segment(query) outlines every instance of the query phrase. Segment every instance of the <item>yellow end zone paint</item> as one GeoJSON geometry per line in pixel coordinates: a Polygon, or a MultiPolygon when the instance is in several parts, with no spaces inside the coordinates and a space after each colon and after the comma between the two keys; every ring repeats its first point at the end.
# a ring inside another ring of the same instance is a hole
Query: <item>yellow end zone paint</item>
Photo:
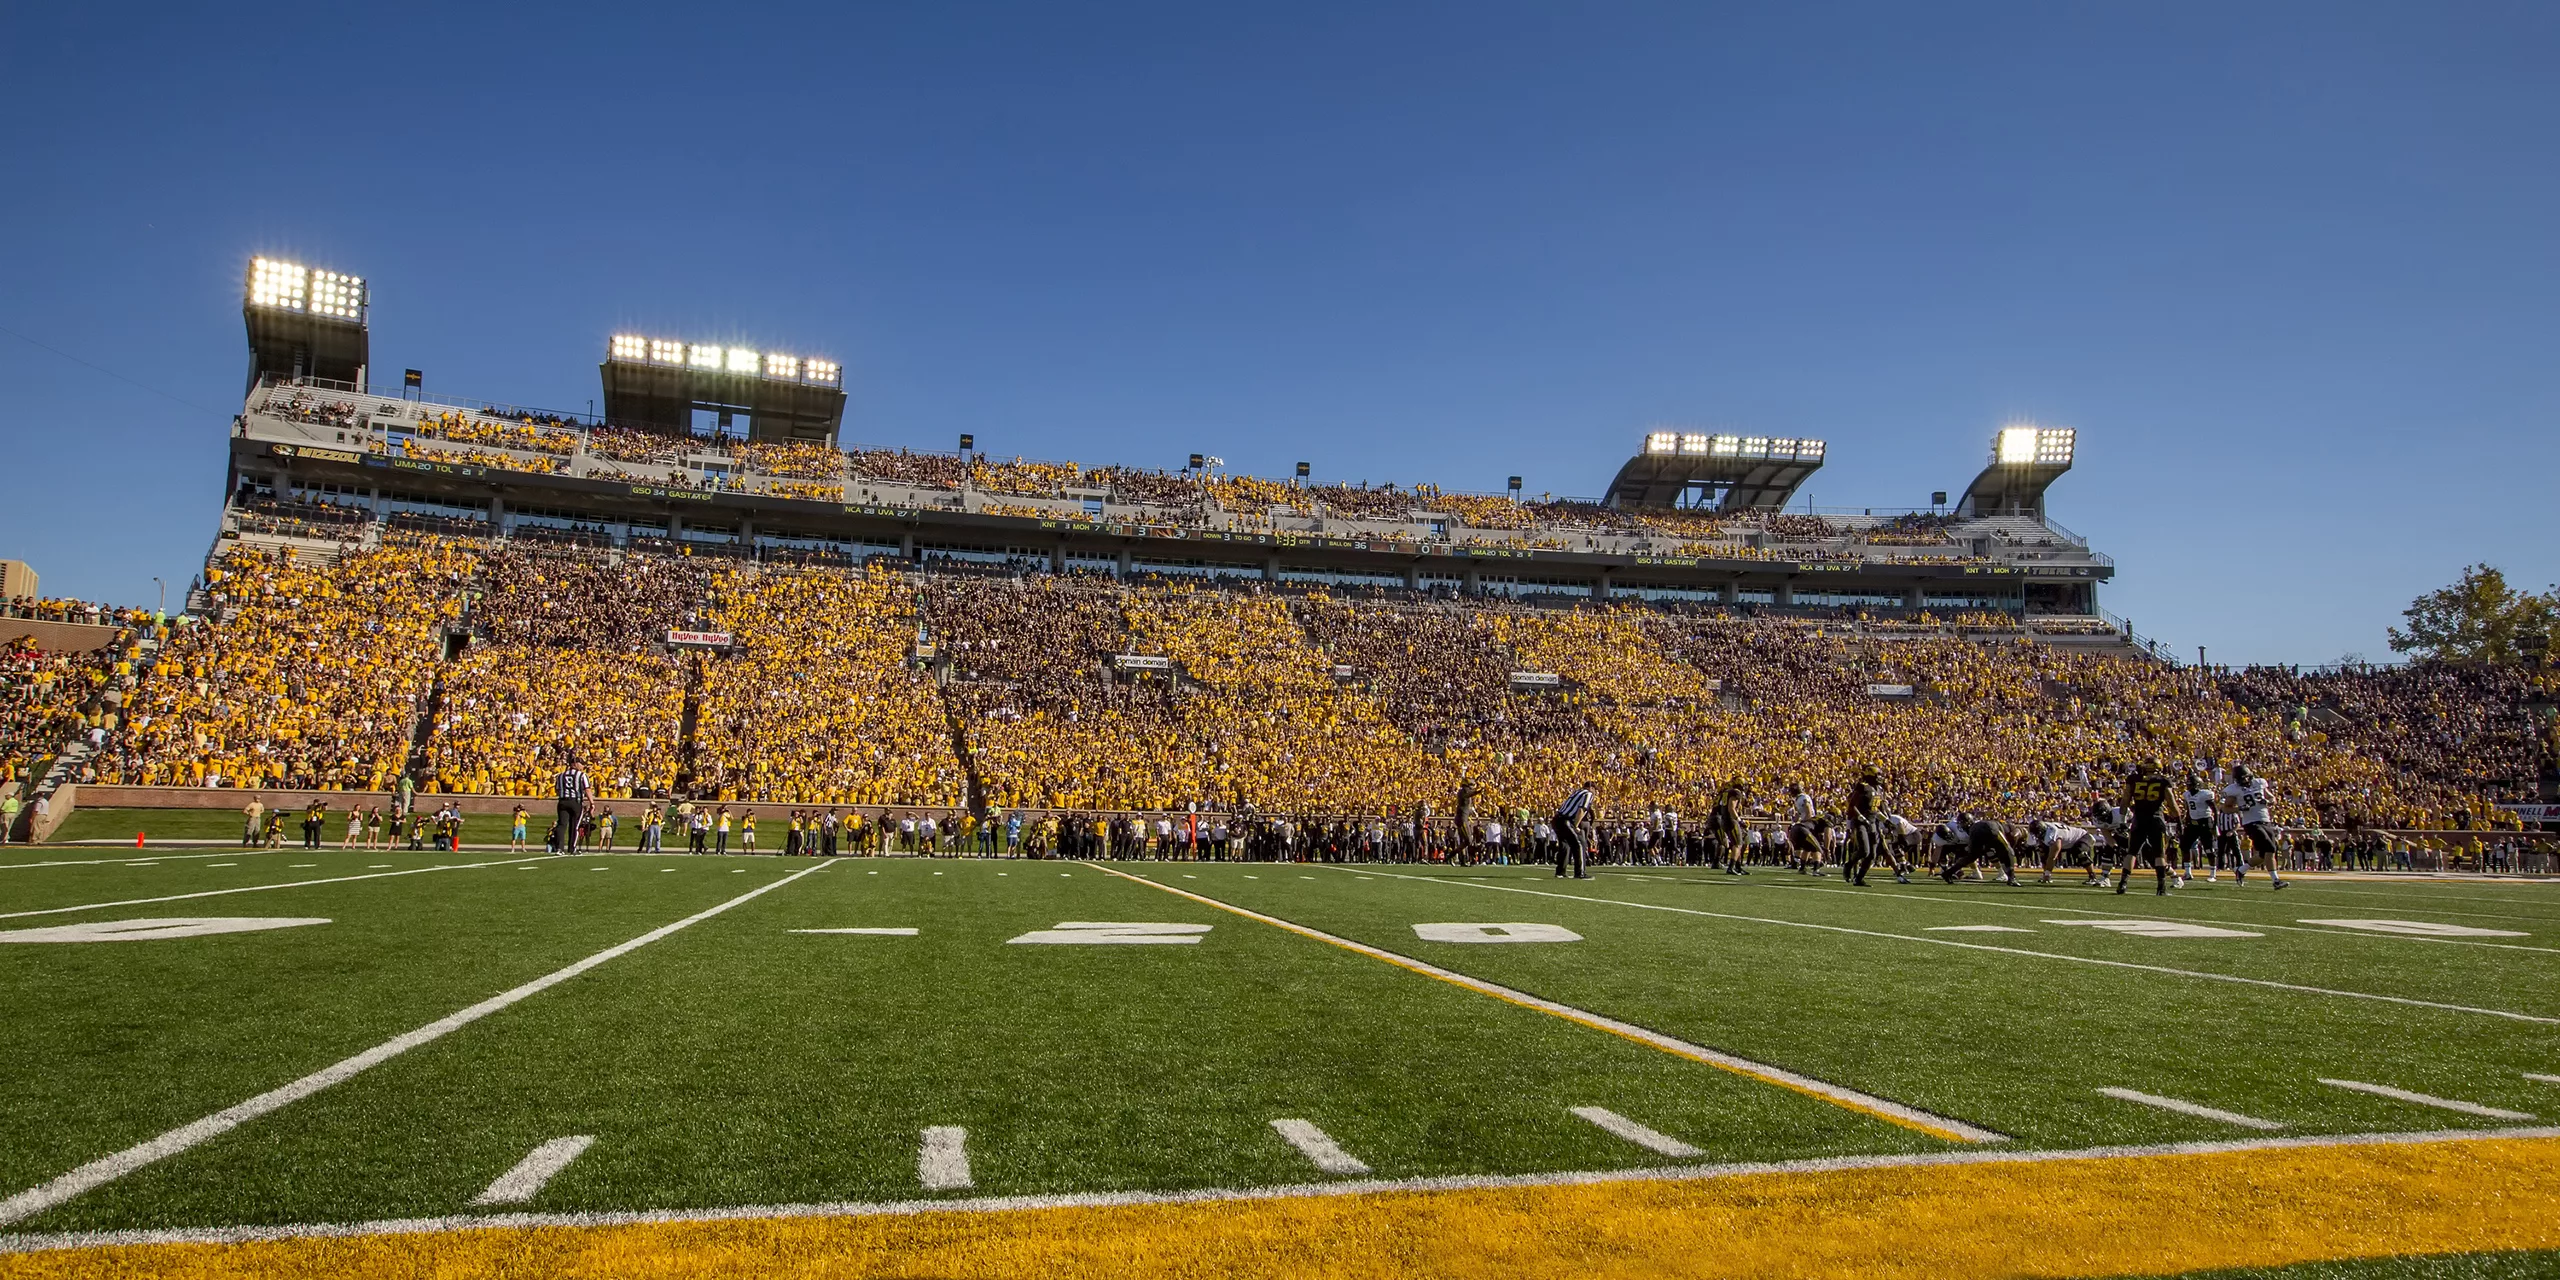
{"type": "Polygon", "coordinates": [[[2509,1138],[1751,1174],[1714,1178],[1217,1202],[571,1227],[548,1226],[226,1244],[138,1245],[0,1257],[0,1277],[353,1277],[463,1275],[513,1277],[1044,1276],[1203,1277],[1251,1275],[1385,1280],[1414,1274],[1561,1277],[1728,1275],[1946,1280],[1970,1276],[2096,1277],[2392,1255],[2560,1247],[2560,1138],[2509,1138]],[[2341,1201],[2340,1187],[2369,1191],[2341,1201]]]}

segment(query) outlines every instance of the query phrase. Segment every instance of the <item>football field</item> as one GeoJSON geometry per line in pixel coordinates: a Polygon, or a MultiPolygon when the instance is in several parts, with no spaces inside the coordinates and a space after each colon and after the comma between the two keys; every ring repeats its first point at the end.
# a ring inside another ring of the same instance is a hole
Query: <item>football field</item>
{"type": "Polygon", "coordinates": [[[1304,1274],[1557,1273],[2149,1274],[2330,1259],[2560,1248],[2560,885],[2310,876],[2278,895],[2259,878],[2152,894],[1988,883],[1846,886],[1834,878],[1615,867],[1569,882],[1538,869],[1349,866],[266,850],[156,845],[11,847],[0,860],[0,1060],[12,1064],[0,1110],[0,1274],[428,1274],[458,1261],[526,1274],[1220,1274],[1245,1263],[1304,1274]]]}

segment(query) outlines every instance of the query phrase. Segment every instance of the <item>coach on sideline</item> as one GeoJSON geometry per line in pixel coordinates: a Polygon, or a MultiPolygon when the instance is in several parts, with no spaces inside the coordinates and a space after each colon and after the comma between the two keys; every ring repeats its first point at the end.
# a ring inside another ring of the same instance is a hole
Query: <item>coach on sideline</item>
{"type": "Polygon", "coordinates": [[[576,752],[570,752],[565,757],[563,770],[558,774],[555,783],[557,802],[555,833],[557,844],[556,854],[575,854],[585,804],[592,791],[592,780],[580,766],[576,752]]]}

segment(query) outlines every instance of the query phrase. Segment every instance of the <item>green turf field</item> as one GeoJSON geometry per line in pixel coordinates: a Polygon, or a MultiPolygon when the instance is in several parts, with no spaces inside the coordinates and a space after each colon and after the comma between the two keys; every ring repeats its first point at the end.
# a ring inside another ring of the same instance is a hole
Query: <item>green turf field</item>
{"type": "Polygon", "coordinates": [[[210,936],[0,946],[0,1052],[14,1083],[0,1104],[0,1196],[53,1187],[0,1209],[0,1230],[34,1233],[336,1222],[458,1214],[546,1142],[593,1139],[509,1209],[603,1213],[972,1195],[1068,1196],[1304,1184],[1366,1172],[1377,1179],[1527,1175],[1716,1163],[2536,1126],[2559,1108],[2560,1019],[2560,884],[2309,879],[2278,896],[2258,880],[2152,895],[1973,883],[1849,889],[1833,878],[1622,869],[1567,883],[1535,870],[753,858],[128,849],[51,845],[0,864],[0,931],[158,918],[247,917],[326,921],[210,936]],[[685,925],[289,1101],[68,1190],[56,1180],[599,954],[689,920],[685,925]],[[1101,944],[1069,921],[1195,926],[1172,941],[1101,944]],[[1426,926],[1539,925],[1546,941],[1466,942],[1420,937],[1426,926]],[[1308,1123],[1339,1153],[1310,1155],[1272,1125],[1308,1123]],[[1640,1038],[1647,1033],[1735,1059],[1721,1068],[1640,1038]],[[1473,978],[1546,1003],[1542,1008],[1445,978],[1473,978]],[[2447,938],[2375,931],[2448,926],[2482,932],[2447,938]]]}

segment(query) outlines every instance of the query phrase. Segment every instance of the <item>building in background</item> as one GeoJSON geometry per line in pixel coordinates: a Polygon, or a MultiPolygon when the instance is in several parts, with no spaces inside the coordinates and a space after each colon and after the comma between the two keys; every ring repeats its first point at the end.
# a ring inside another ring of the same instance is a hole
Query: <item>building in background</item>
{"type": "Polygon", "coordinates": [[[26,562],[15,560],[0,560],[0,599],[33,599],[38,597],[38,575],[26,562]]]}

